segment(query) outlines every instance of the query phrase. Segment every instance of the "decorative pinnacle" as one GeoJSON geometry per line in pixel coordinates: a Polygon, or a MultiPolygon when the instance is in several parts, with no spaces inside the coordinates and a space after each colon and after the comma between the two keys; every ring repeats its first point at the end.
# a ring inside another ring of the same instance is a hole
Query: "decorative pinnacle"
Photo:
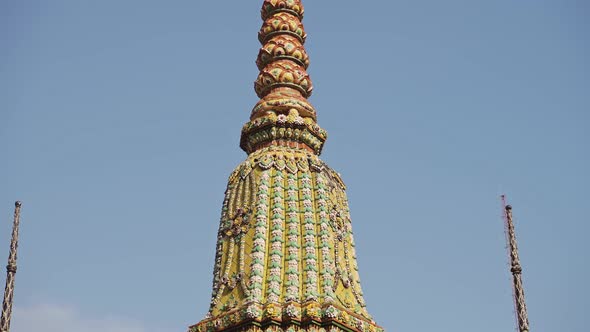
{"type": "Polygon", "coordinates": [[[307,99],[312,94],[313,84],[306,70],[310,62],[304,44],[307,37],[302,21],[304,14],[304,8],[300,0],[265,0],[261,10],[262,26],[257,36],[262,45],[256,63],[260,72],[254,84],[255,92],[261,98],[252,111],[249,122],[243,127],[240,145],[243,150],[249,153],[268,146],[282,146],[307,150],[319,155],[328,134],[316,124],[316,111],[307,99]]]}
{"type": "Polygon", "coordinates": [[[304,8],[300,0],[265,0],[261,10],[261,16],[263,20],[263,24],[258,34],[258,38],[262,45],[257,60],[257,64],[261,72],[255,83],[255,89],[260,98],[264,98],[278,88],[285,87],[296,91],[306,98],[310,96],[313,88],[306,70],[309,64],[309,58],[303,45],[307,37],[302,21],[304,13],[304,8]]]}
{"type": "Polygon", "coordinates": [[[309,62],[304,46],[307,35],[301,21],[303,17],[303,6],[299,0],[266,0],[261,12],[264,22],[258,34],[258,38],[262,45],[257,61],[260,70],[260,74],[255,83],[255,89],[258,96],[263,99],[276,88],[284,87],[293,89],[299,92],[306,98],[310,96],[313,89],[311,81],[306,71],[309,62]]]}

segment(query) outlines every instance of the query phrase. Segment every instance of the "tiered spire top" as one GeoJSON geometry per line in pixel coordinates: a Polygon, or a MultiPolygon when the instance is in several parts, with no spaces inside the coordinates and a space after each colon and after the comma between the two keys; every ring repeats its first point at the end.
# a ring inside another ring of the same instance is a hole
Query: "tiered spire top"
{"type": "Polygon", "coordinates": [[[274,14],[278,12],[286,12],[298,17],[301,21],[303,19],[304,11],[304,7],[300,0],[265,0],[263,6],[261,10],[261,16],[263,20],[265,20],[274,14]]]}
{"type": "Polygon", "coordinates": [[[300,0],[265,0],[261,12],[263,24],[257,36],[262,45],[256,63],[260,71],[255,83],[255,91],[261,99],[253,109],[250,120],[243,128],[240,146],[249,154],[261,148],[272,146],[284,146],[311,151],[319,156],[328,134],[316,124],[316,111],[307,99],[312,94],[313,84],[306,70],[309,65],[309,58],[304,45],[307,35],[302,23],[304,8],[300,0]]]}

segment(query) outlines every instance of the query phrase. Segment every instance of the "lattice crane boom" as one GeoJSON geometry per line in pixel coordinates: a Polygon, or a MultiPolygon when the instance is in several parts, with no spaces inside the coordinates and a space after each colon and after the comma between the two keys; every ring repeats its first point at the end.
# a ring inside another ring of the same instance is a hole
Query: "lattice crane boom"
{"type": "Polygon", "coordinates": [[[522,269],[519,256],[514,224],[512,214],[512,206],[507,204],[505,195],[501,196],[504,212],[504,217],[507,241],[510,263],[510,270],[512,274],[512,282],[514,294],[514,301],[516,318],[519,332],[529,332],[529,323],[522,279],[522,269]]]}
{"type": "Polygon", "coordinates": [[[15,206],[13,226],[8,263],[6,267],[7,272],[7,276],[1,316],[0,321],[0,332],[9,332],[12,312],[13,296],[14,292],[15,276],[17,268],[16,262],[17,258],[18,240],[20,219],[21,201],[16,201],[15,206]]]}

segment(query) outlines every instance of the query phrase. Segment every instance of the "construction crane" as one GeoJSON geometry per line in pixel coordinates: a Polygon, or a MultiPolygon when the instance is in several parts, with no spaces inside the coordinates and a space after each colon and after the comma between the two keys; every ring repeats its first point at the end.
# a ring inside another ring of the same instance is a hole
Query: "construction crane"
{"type": "Polygon", "coordinates": [[[19,231],[20,217],[21,201],[16,201],[15,206],[13,226],[8,263],[6,267],[7,272],[7,276],[2,309],[2,314],[0,320],[0,332],[9,332],[12,312],[13,296],[14,292],[15,276],[17,268],[16,262],[17,258],[18,239],[19,231]]]}
{"type": "Polygon", "coordinates": [[[504,210],[505,232],[506,232],[507,244],[510,262],[510,270],[512,274],[512,279],[515,313],[519,332],[529,332],[529,324],[522,279],[522,268],[520,262],[513,219],[512,216],[512,206],[507,204],[505,195],[501,195],[501,199],[504,210]]]}

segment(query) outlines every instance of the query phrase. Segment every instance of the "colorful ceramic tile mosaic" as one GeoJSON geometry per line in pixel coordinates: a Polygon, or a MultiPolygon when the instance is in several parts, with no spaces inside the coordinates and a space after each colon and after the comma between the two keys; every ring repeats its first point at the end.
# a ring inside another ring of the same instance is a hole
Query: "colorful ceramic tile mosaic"
{"type": "Polygon", "coordinates": [[[256,62],[261,72],[255,82],[255,91],[261,99],[252,110],[250,121],[243,126],[240,145],[249,156],[230,176],[222,210],[214,270],[213,292],[209,311],[206,318],[190,328],[190,332],[237,331],[315,331],[319,332],[342,331],[382,331],[367,312],[360,282],[345,185],[338,174],[318,158],[328,135],[317,123],[316,111],[307,99],[314,89],[306,70],[310,62],[304,44],[307,36],[302,23],[304,9],[300,0],[265,0],[261,13],[264,22],[258,36],[262,45],[256,62]]]}

